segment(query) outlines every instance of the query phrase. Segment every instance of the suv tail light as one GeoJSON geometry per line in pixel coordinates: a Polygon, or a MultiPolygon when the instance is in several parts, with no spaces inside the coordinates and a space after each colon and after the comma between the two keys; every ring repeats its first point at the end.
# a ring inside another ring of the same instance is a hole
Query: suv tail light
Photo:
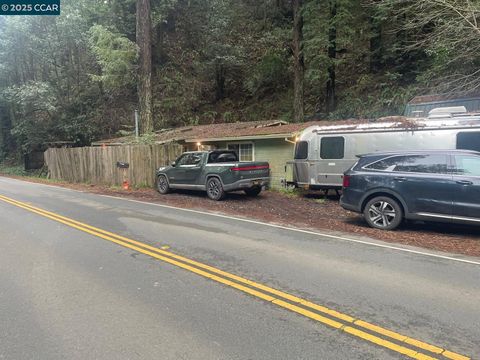
{"type": "Polygon", "coordinates": [[[344,175],[343,178],[343,186],[344,188],[348,188],[350,185],[351,176],[347,175],[344,175]]]}

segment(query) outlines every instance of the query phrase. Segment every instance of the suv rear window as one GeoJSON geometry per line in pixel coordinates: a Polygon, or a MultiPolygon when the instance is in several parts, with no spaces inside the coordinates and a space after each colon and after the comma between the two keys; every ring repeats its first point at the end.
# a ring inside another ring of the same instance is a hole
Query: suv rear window
{"type": "Polygon", "coordinates": [[[437,154],[425,155],[421,154],[417,155],[395,156],[383,159],[366,166],[364,167],[367,169],[400,172],[423,173],[428,173],[443,174],[448,173],[447,155],[437,154]]]}
{"type": "Polygon", "coordinates": [[[307,159],[308,157],[308,142],[306,141],[300,141],[296,143],[295,150],[295,154],[294,159],[307,159]]]}
{"type": "Polygon", "coordinates": [[[404,156],[396,156],[392,157],[389,157],[375,162],[368,165],[363,168],[373,170],[389,171],[393,171],[397,165],[403,162],[404,156]]]}
{"type": "Polygon", "coordinates": [[[322,159],[343,159],[344,155],[345,139],[342,137],[323,137],[321,140],[321,144],[320,155],[322,159]]]}

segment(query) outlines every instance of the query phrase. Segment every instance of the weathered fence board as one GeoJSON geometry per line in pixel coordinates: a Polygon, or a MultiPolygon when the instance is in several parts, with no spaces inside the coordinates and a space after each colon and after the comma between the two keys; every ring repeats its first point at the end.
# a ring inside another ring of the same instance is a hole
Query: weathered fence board
{"type": "Polygon", "coordinates": [[[123,170],[117,168],[117,162],[128,162],[129,166],[125,174],[126,178],[132,186],[153,186],[155,182],[155,169],[168,164],[175,160],[182,152],[182,146],[174,143],[160,145],[133,145],[102,147],[60,148],[49,148],[44,155],[50,178],[76,183],[84,183],[114,185],[121,185],[124,180],[123,170]]]}

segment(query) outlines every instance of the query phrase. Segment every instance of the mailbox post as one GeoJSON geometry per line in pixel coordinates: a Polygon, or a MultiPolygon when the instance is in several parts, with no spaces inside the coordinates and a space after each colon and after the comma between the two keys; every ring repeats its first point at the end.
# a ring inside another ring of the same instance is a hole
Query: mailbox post
{"type": "Polygon", "coordinates": [[[117,162],[117,167],[122,173],[123,183],[122,181],[122,186],[124,190],[129,190],[129,183],[127,178],[127,174],[129,167],[129,163],[125,162],[117,162]]]}

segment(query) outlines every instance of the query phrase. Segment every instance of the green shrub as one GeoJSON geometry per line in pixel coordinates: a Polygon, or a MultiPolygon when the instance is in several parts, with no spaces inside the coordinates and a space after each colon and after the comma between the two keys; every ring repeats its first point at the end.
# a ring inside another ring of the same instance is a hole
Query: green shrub
{"type": "Polygon", "coordinates": [[[25,171],[23,166],[19,165],[12,165],[0,164],[0,174],[10,175],[21,176],[27,176],[29,172],[25,171]]]}

